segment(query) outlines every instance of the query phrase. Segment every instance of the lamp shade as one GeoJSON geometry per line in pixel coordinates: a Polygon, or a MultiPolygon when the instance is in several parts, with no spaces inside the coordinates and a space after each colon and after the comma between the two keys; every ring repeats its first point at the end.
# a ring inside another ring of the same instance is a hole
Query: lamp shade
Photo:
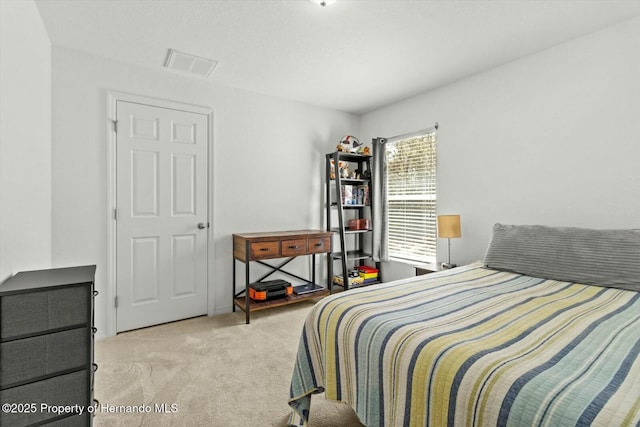
{"type": "Polygon", "coordinates": [[[437,218],[438,237],[445,238],[457,238],[461,237],[460,215],[439,215],[437,218]]]}

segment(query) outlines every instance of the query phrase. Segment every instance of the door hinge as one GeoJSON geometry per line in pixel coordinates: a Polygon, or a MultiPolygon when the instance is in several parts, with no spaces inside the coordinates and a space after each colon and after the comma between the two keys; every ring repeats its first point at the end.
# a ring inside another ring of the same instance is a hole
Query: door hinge
{"type": "Polygon", "coordinates": [[[113,219],[117,221],[118,219],[118,212],[117,208],[114,208],[113,211],[113,219]]]}
{"type": "Polygon", "coordinates": [[[118,298],[117,295],[114,299],[114,305],[116,309],[118,306],[118,298]]]}
{"type": "Polygon", "coordinates": [[[113,131],[116,133],[118,132],[118,121],[116,120],[112,120],[113,131]]]}

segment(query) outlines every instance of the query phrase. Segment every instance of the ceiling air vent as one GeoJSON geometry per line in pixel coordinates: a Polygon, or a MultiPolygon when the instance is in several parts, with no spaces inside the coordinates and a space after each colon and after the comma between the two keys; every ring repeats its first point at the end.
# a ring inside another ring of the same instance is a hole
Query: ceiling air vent
{"type": "Polygon", "coordinates": [[[217,61],[174,50],[170,48],[164,66],[170,70],[204,78],[208,78],[211,74],[218,63],[217,61]]]}

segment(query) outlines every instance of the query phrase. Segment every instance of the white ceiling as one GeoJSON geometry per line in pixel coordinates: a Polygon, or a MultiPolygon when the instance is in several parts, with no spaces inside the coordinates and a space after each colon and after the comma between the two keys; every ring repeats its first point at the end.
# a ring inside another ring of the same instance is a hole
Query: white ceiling
{"type": "Polygon", "coordinates": [[[462,1],[440,0],[425,1],[339,0],[325,8],[306,0],[35,0],[53,45],[77,50],[129,63],[161,69],[170,48],[220,61],[208,80],[219,84],[354,113],[363,113],[413,95],[451,82],[640,15],[640,0],[490,0],[462,1]]]}

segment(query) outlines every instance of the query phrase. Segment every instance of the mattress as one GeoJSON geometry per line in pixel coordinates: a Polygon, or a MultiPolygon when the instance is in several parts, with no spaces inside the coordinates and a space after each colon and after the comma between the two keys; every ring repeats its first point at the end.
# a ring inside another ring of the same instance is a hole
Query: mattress
{"type": "Polygon", "coordinates": [[[326,399],[348,403],[353,409],[366,426],[434,426],[457,425],[565,426],[569,425],[640,426],[640,292],[539,278],[487,268],[477,263],[450,270],[331,295],[315,305],[304,323],[291,382],[289,403],[293,409],[289,425],[307,425],[312,394],[324,392],[326,399]]]}

